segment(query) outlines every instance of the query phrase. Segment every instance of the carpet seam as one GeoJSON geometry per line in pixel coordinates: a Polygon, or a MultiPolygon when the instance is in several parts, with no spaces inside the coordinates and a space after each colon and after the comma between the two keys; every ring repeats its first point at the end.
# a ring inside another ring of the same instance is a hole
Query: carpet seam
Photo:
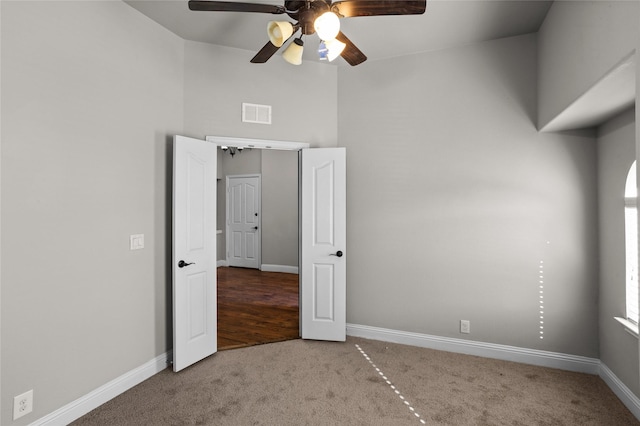
{"type": "Polygon", "coordinates": [[[355,346],[358,350],[376,371],[386,383],[390,387],[403,403],[415,417],[419,420],[421,424],[426,424],[426,422],[410,403],[406,399],[402,394],[397,388],[379,368],[375,364],[368,354],[357,344],[355,346]]]}

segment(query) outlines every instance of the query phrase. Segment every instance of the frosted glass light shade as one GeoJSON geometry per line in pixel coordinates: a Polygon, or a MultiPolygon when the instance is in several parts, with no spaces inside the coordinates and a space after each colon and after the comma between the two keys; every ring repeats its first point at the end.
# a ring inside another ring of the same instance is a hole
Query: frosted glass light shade
{"type": "Polygon", "coordinates": [[[340,30],[340,24],[338,16],[332,12],[325,12],[314,21],[314,28],[320,39],[326,41],[335,39],[338,34],[340,30]]]}
{"type": "Polygon", "coordinates": [[[327,58],[330,62],[337,58],[342,52],[346,46],[346,44],[336,39],[332,39],[334,40],[329,40],[324,43],[326,43],[326,47],[328,51],[327,58]]]}
{"type": "Polygon", "coordinates": [[[299,65],[302,63],[303,45],[303,41],[299,38],[293,39],[293,41],[282,54],[283,59],[291,64],[295,65],[299,65]]]}
{"type": "Polygon", "coordinates": [[[293,26],[290,22],[282,21],[269,21],[267,28],[268,36],[272,44],[277,47],[281,47],[287,39],[289,39],[293,33],[293,26]]]}

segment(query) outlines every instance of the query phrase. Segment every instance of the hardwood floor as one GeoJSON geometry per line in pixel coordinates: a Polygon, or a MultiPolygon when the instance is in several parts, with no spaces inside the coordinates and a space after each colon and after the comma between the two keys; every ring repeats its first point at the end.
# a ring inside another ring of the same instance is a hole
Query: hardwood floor
{"type": "Polygon", "coordinates": [[[254,269],[222,267],[217,269],[218,335],[218,350],[223,350],[299,338],[299,287],[297,274],[270,272],[264,272],[254,269]]]}

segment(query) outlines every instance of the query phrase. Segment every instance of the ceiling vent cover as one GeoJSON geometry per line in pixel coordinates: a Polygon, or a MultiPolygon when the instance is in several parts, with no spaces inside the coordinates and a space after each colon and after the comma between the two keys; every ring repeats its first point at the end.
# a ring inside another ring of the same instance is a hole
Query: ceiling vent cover
{"type": "Polygon", "coordinates": [[[247,103],[242,103],[242,121],[248,123],[267,124],[271,124],[271,105],[263,105],[247,103]]]}

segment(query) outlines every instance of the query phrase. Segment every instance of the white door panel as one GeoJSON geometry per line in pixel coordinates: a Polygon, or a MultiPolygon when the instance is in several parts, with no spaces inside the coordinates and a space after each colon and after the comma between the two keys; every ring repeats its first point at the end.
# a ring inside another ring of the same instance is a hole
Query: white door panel
{"type": "Polygon", "coordinates": [[[301,304],[300,308],[302,337],[306,339],[344,341],[346,337],[346,152],[344,148],[302,149],[301,210],[302,214],[301,227],[301,304]]]}
{"type": "Polygon", "coordinates": [[[261,242],[260,215],[261,179],[260,175],[244,175],[240,176],[227,176],[227,233],[228,237],[227,260],[229,266],[252,268],[259,269],[261,262],[260,252],[261,242]]]}
{"type": "Polygon", "coordinates": [[[173,338],[173,371],[178,371],[216,352],[217,346],[216,253],[216,146],[208,142],[180,136],[174,136],[173,238],[173,319],[174,323],[173,338]]]}

